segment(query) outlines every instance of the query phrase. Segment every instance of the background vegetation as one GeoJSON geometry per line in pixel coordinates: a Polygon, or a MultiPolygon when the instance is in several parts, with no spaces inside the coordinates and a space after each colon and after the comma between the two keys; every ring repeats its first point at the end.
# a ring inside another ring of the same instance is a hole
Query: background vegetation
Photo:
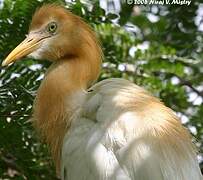
{"type": "MultiPolygon", "coordinates": [[[[57,2],[64,5],[76,14],[83,17],[97,31],[102,44],[105,56],[104,67],[100,77],[102,79],[113,77],[120,77],[128,79],[135,83],[144,87],[163,100],[165,104],[177,112],[185,126],[190,130],[200,150],[198,158],[202,167],[203,141],[203,108],[202,104],[203,92],[203,34],[201,29],[203,18],[203,6],[200,0],[192,1],[190,6],[183,5],[159,6],[158,5],[138,6],[129,5],[123,0],[121,4],[105,0],[101,2],[108,5],[105,10],[101,8],[98,1],[78,1],[66,3],[62,0],[4,0],[0,5],[0,62],[24,37],[27,32],[32,15],[37,7],[49,2],[57,2]]],[[[26,58],[26,59],[6,68],[0,68],[0,179],[56,179],[54,169],[49,154],[45,145],[39,141],[29,121],[31,116],[33,100],[46,68],[49,66],[49,62],[38,61],[26,58]]]]}

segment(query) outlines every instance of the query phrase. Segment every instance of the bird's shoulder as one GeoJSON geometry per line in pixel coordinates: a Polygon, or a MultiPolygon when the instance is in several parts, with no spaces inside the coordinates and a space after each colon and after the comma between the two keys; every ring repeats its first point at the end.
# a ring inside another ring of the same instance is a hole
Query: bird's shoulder
{"type": "Polygon", "coordinates": [[[143,88],[127,80],[118,78],[113,78],[109,79],[106,79],[101,81],[97,83],[89,89],[86,97],[85,104],[86,110],[91,109],[92,109],[96,110],[92,107],[97,107],[96,109],[104,103],[105,105],[109,104],[109,109],[119,109],[119,108],[128,110],[131,109],[132,111],[132,107],[139,103],[142,103],[147,101],[150,102],[161,102],[156,98],[155,98],[147,91],[143,88]]]}
{"type": "MultiPolygon", "coordinates": [[[[84,107],[83,105],[82,109],[83,113],[86,117],[91,118],[99,122],[104,121],[107,123],[110,121],[118,122],[119,117],[125,117],[125,123],[133,125],[129,122],[136,122],[136,119],[142,123],[144,127],[146,127],[144,122],[148,121],[147,122],[147,126],[152,125],[156,122],[164,122],[163,118],[164,119],[170,119],[173,121],[177,121],[177,117],[175,116],[173,111],[165,106],[160,100],[152,95],[147,91],[143,88],[127,80],[118,78],[111,78],[113,79],[108,79],[101,81],[97,83],[89,89],[85,99],[84,107]],[[155,122],[153,122],[153,117],[157,117],[156,118],[155,122]],[[128,119],[133,119],[131,121],[128,119]]],[[[134,125],[133,127],[138,127],[134,125]]]]}
{"type": "Polygon", "coordinates": [[[127,80],[118,78],[114,78],[110,79],[107,79],[99,82],[90,88],[85,100],[85,102],[82,108],[83,116],[103,124],[109,124],[109,123],[113,126],[115,123],[117,128],[119,128],[119,126],[124,133],[126,129],[126,134],[134,134],[142,129],[144,132],[149,130],[148,134],[153,132],[151,130],[155,131],[154,133],[161,136],[165,135],[170,136],[173,134],[182,133],[181,137],[185,138],[188,134],[182,126],[180,121],[173,111],[169,108],[164,105],[157,97],[155,97],[143,88],[127,80]]]}

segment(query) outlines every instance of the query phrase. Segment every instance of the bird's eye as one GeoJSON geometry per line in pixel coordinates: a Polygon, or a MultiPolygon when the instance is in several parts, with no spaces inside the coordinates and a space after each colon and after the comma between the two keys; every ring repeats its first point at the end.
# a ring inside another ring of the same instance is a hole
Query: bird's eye
{"type": "Polygon", "coordinates": [[[55,33],[57,28],[57,26],[56,22],[52,22],[48,24],[47,31],[50,33],[55,33]]]}

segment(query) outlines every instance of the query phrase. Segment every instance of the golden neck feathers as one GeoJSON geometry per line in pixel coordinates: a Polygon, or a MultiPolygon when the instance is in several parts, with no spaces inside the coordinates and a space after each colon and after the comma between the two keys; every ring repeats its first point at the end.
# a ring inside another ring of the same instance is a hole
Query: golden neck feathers
{"type": "Polygon", "coordinates": [[[47,21],[59,18],[59,24],[66,25],[61,30],[61,32],[53,44],[48,45],[47,51],[41,52],[41,56],[53,61],[53,63],[46,74],[37,94],[34,105],[34,125],[43,137],[47,144],[50,146],[52,155],[56,164],[58,171],[60,167],[61,149],[64,136],[66,134],[71,123],[70,117],[74,112],[74,108],[68,102],[72,95],[77,91],[83,91],[95,81],[96,81],[99,74],[102,58],[102,51],[96,36],[90,27],[79,17],[72,14],[68,11],[61,7],[52,5],[46,5],[37,10],[33,18],[30,31],[35,30],[42,26],[47,21]],[[47,12],[51,12],[47,18],[47,12]],[[54,17],[51,17],[53,13],[54,17]]]}

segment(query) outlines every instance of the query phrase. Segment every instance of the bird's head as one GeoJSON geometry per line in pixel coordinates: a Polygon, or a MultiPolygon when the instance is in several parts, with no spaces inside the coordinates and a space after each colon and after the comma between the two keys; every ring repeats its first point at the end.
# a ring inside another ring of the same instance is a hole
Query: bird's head
{"type": "Polygon", "coordinates": [[[30,25],[29,32],[24,41],[19,44],[7,57],[2,64],[4,66],[9,64],[25,56],[29,56],[38,59],[47,59],[53,61],[57,61],[65,58],[77,56],[83,56],[87,53],[84,47],[91,49],[93,48],[96,53],[99,57],[101,55],[101,51],[95,35],[89,26],[77,16],[68,11],[64,8],[56,5],[44,5],[36,11],[33,17],[30,25]]]}

